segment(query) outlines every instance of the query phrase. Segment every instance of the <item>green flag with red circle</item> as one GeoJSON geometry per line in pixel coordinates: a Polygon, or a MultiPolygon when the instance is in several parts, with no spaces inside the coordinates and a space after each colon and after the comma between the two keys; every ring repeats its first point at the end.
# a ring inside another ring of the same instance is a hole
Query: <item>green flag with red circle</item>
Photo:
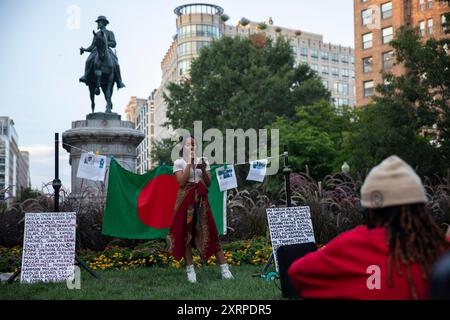
{"type": "MultiPolygon", "coordinates": [[[[116,160],[111,159],[108,178],[108,188],[103,223],[102,234],[114,237],[132,239],[164,239],[168,233],[174,214],[174,209],[179,185],[173,173],[173,166],[160,166],[145,174],[141,175],[133,173],[121,167],[116,160]]],[[[211,184],[209,188],[208,197],[216,225],[221,235],[226,233],[226,192],[221,192],[215,174],[215,166],[211,166],[211,184]]]]}

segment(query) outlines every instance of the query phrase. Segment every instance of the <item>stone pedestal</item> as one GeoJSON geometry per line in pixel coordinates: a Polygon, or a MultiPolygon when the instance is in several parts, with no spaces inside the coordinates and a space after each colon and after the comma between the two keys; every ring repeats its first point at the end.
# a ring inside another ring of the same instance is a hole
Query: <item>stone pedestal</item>
{"type": "Polygon", "coordinates": [[[113,157],[119,162],[121,166],[132,172],[136,171],[135,164],[137,155],[135,150],[139,144],[144,138],[144,133],[134,129],[133,123],[128,121],[122,121],[120,115],[113,113],[92,113],[87,115],[86,120],[81,120],[72,122],[72,129],[65,131],[62,136],[63,146],[66,151],[70,154],[69,162],[71,166],[71,191],[74,196],[80,195],[82,191],[89,187],[98,190],[107,190],[107,176],[104,183],[77,178],[77,172],[80,158],[82,153],[86,151],[95,153],[97,152],[108,157],[108,166],[110,161],[109,157],[113,157]]]}

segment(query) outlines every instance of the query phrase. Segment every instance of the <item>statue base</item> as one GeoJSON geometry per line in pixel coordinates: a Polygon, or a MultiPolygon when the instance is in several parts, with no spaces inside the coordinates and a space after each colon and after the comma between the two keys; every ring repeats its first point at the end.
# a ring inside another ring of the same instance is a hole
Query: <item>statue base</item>
{"type": "Polygon", "coordinates": [[[106,112],[95,112],[97,113],[93,113],[87,114],[86,119],[87,120],[121,120],[121,115],[117,114],[118,113],[106,112]]]}
{"type": "Polygon", "coordinates": [[[137,156],[136,149],[144,138],[144,133],[134,129],[134,123],[127,121],[122,121],[121,116],[115,113],[91,113],[86,116],[86,120],[81,120],[72,122],[72,128],[64,132],[62,136],[63,148],[70,154],[69,163],[71,166],[71,188],[72,196],[85,195],[87,189],[91,195],[96,193],[99,197],[106,194],[108,179],[108,173],[105,178],[105,182],[98,182],[85,179],[77,178],[77,174],[79,162],[82,153],[87,152],[99,153],[108,157],[107,164],[109,167],[110,157],[114,157],[122,167],[132,172],[136,172],[136,160],[137,156]]]}

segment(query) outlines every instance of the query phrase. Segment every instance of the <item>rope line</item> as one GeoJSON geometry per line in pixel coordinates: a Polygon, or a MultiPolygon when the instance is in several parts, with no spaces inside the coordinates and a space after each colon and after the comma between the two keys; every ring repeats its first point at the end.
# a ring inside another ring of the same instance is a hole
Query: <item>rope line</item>
{"type": "MultiPolygon", "coordinates": [[[[278,159],[286,155],[286,153],[282,153],[277,155],[261,159],[255,160],[254,161],[263,160],[267,160],[278,159]]],[[[65,143],[61,141],[62,144],[70,147],[76,149],[85,153],[92,153],[92,151],[88,151],[78,147],[65,143]]],[[[121,160],[114,158],[117,162],[122,163],[133,163],[134,165],[134,161],[121,160]]],[[[250,164],[253,161],[249,161],[243,163],[233,164],[234,166],[238,166],[250,164]]],[[[224,163],[224,165],[231,165],[231,164],[224,163]]]]}

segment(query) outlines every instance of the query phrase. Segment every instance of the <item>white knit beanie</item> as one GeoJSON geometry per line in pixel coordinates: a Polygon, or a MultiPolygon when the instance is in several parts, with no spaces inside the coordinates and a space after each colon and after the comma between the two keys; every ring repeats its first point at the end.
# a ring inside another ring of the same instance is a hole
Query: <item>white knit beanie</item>
{"type": "Polygon", "coordinates": [[[426,203],[427,201],[425,190],[420,178],[409,165],[397,156],[391,156],[383,161],[377,166],[372,169],[366,178],[361,189],[361,203],[364,208],[381,208],[393,206],[417,203],[426,203]]]}

